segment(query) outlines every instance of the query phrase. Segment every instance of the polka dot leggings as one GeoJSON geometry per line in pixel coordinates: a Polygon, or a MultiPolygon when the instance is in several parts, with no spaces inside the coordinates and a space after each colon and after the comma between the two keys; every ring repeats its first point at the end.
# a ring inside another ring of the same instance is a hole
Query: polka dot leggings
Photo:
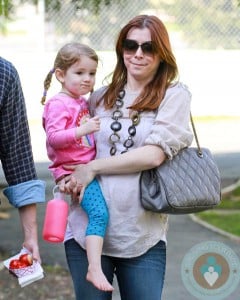
{"type": "Polygon", "coordinates": [[[87,214],[88,216],[88,225],[86,231],[86,235],[95,235],[103,237],[105,236],[106,229],[108,222],[109,217],[108,213],[108,209],[104,198],[99,184],[97,180],[95,178],[86,188],[84,194],[81,204],[82,207],[87,214]]]}

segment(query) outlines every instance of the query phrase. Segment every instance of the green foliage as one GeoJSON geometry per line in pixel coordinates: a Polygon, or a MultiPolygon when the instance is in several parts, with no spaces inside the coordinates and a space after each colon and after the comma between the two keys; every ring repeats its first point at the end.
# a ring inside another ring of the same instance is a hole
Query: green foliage
{"type": "MultiPolygon", "coordinates": [[[[109,6],[113,3],[117,3],[120,1],[116,0],[71,0],[71,1],[74,5],[76,10],[83,9],[88,9],[94,13],[96,14],[99,13],[100,8],[102,5],[109,6]]],[[[0,0],[0,15],[4,15],[4,16],[8,17],[11,12],[11,8],[15,5],[13,5],[13,0],[0,0]]],[[[63,1],[59,0],[44,0],[45,8],[47,12],[52,9],[55,10],[60,10],[62,5],[64,4],[63,1]]],[[[33,4],[37,6],[39,0],[20,0],[20,3],[24,3],[28,2],[33,4]]]]}
{"type": "MultiPolygon", "coordinates": [[[[94,14],[98,14],[101,6],[102,4],[106,6],[109,6],[112,2],[113,4],[114,0],[72,0],[72,3],[74,3],[75,7],[77,10],[89,8],[87,9],[91,10],[94,14]]],[[[116,4],[118,2],[120,2],[115,0],[116,4]]]]}
{"type": "Polygon", "coordinates": [[[45,9],[47,12],[52,9],[55,10],[59,11],[61,7],[61,1],[59,0],[45,0],[45,9]]]}
{"type": "Polygon", "coordinates": [[[6,17],[8,16],[8,12],[10,8],[10,5],[8,0],[0,0],[0,15],[4,15],[6,17]]]}

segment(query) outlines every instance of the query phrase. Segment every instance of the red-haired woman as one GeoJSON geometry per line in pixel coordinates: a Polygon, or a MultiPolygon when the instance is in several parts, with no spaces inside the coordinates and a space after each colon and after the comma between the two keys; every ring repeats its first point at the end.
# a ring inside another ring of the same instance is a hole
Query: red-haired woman
{"type": "MultiPolygon", "coordinates": [[[[74,194],[80,193],[81,198],[87,185],[94,177],[98,178],[109,209],[110,218],[103,249],[102,264],[103,270],[110,283],[116,274],[122,300],[160,300],[163,287],[166,262],[166,247],[168,220],[167,215],[150,212],[143,209],[140,203],[139,179],[141,171],[161,165],[167,159],[171,159],[177,154],[179,150],[190,145],[192,141],[192,135],[189,125],[191,94],[185,86],[177,80],[178,70],[175,58],[172,51],[167,31],[163,23],[156,16],[140,15],[132,19],[121,30],[116,43],[117,62],[110,84],[97,90],[91,95],[89,103],[92,115],[98,115],[101,120],[101,129],[96,134],[97,158],[87,164],[67,167],[75,170],[73,174],[61,182],[61,189],[74,194]]],[[[86,281],[84,276],[87,266],[87,259],[84,247],[84,235],[77,233],[81,223],[87,222],[84,211],[77,207],[70,214],[68,231],[65,246],[66,254],[74,285],[77,300],[106,300],[112,299],[112,292],[103,292],[96,289],[86,281]]]]}

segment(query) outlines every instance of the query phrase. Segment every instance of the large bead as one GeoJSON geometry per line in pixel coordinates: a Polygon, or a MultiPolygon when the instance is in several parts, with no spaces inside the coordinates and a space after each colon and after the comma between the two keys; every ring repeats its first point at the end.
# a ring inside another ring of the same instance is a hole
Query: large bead
{"type": "Polygon", "coordinates": [[[125,90],[121,90],[119,93],[118,97],[121,99],[123,99],[125,95],[125,90]]]}
{"type": "Polygon", "coordinates": [[[120,140],[120,136],[116,133],[114,133],[110,135],[109,140],[110,143],[113,144],[119,141],[120,140]]]}
{"type": "Polygon", "coordinates": [[[124,145],[123,143],[124,147],[129,148],[133,146],[134,144],[133,140],[132,140],[130,136],[124,143],[124,145]]]}
{"type": "Polygon", "coordinates": [[[136,131],[136,127],[133,125],[131,125],[128,129],[128,131],[129,135],[133,137],[134,135],[135,137],[136,131]]]}
{"type": "Polygon", "coordinates": [[[140,116],[138,112],[134,112],[132,116],[131,117],[131,118],[133,125],[137,126],[139,124],[140,120],[140,116]]]}
{"type": "Polygon", "coordinates": [[[115,154],[117,150],[115,146],[115,144],[112,148],[111,146],[110,153],[111,156],[115,155],[115,154]]]}
{"type": "Polygon", "coordinates": [[[113,112],[112,117],[114,120],[117,120],[123,116],[123,115],[122,111],[118,110],[117,110],[113,112]]]}
{"type": "Polygon", "coordinates": [[[116,104],[117,108],[119,108],[123,107],[123,103],[124,104],[122,99],[118,98],[116,100],[116,104]]]}
{"type": "Polygon", "coordinates": [[[110,126],[113,131],[116,132],[120,130],[121,130],[122,126],[120,122],[116,121],[115,121],[110,125],[112,126],[110,126]]]}

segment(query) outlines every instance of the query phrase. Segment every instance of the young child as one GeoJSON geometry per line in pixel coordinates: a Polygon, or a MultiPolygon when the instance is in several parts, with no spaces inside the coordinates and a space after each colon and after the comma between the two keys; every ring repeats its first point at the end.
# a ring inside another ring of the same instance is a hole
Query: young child
{"type": "MultiPolygon", "coordinates": [[[[44,93],[41,103],[45,104],[47,92],[50,86],[52,75],[55,74],[56,79],[60,82],[61,86],[60,92],[48,100],[44,108],[43,117],[43,127],[47,136],[46,144],[48,156],[52,163],[49,167],[56,182],[58,182],[72,171],[63,169],[63,164],[71,164],[86,163],[95,158],[95,145],[93,133],[100,130],[100,119],[96,116],[91,119],[86,99],[81,95],[85,95],[92,91],[95,83],[95,77],[98,64],[98,57],[94,50],[85,45],[77,43],[68,43],[61,48],[57,54],[54,64],[54,68],[49,72],[44,82],[44,93]]],[[[87,214],[89,222],[86,231],[86,248],[89,266],[86,278],[97,288],[104,291],[112,291],[113,287],[108,281],[102,271],[101,266],[101,256],[103,241],[108,221],[108,210],[98,182],[94,179],[87,187],[81,202],[81,206],[87,214]]]]}

